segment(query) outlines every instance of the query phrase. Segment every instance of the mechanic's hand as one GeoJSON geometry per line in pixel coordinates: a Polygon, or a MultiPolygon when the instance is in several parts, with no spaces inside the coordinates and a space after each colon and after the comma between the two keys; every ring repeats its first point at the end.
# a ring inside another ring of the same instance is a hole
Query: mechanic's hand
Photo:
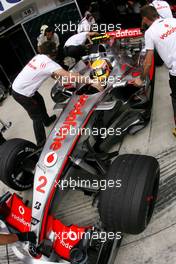
{"type": "Polygon", "coordinates": [[[25,232],[23,233],[19,233],[17,234],[19,241],[24,242],[24,241],[28,241],[35,244],[36,242],[36,234],[33,232],[25,232]]]}
{"type": "Polygon", "coordinates": [[[142,86],[144,82],[139,78],[138,78],[128,81],[128,84],[131,84],[137,87],[138,87],[142,86]]]}
{"type": "Polygon", "coordinates": [[[104,85],[102,83],[99,82],[91,84],[91,86],[95,88],[99,91],[100,91],[100,92],[104,90],[104,85]]]}

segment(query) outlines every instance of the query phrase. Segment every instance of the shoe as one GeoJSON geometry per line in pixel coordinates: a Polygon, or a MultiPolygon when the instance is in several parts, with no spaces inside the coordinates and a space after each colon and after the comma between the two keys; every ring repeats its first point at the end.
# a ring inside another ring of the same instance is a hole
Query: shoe
{"type": "Polygon", "coordinates": [[[172,133],[176,138],[176,128],[173,128],[172,133]]]}
{"type": "Polygon", "coordinates": [[[48,121],[43,124],[47,127],[49,127],[56,119],[56,115],[52,115],[49,119],[50,120],[46,120],[48,121]]]}

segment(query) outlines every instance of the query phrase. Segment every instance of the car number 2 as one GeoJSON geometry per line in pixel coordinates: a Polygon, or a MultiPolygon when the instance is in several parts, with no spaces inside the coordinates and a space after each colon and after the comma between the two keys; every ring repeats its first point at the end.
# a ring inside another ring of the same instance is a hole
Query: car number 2
{"type": "Polygon", "coordinates": [[[43,193],[45,193],[45,189],[44,188],[47,184],[47,178],[44,176],[40,176],[38,180],[38,181],[41,183],[37,186],[36,191],[43,193]]]}

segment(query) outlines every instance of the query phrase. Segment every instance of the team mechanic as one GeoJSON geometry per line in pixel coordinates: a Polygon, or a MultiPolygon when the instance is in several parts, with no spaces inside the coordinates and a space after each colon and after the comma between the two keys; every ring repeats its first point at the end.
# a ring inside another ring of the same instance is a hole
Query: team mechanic
{"type": "Polygon", "coordinates": [[[56,120],[56,114],[50,117],[48,116],[44,100],[42,96],[37,91],[40,87],[43,82],[50,77],[57,79],[62,77],[66,78],[68,82],[75,82],[86,84],[90,84],[94,87],[100,91],[104,88],[99,82],[95,83],[95,81],[89,78],[82,76],[78,73],[71,73],[65,70],[58,64],[52,60],[56,55],[56,44],[50,41],[47,41],[41,45],[41,49],[42,53],[35,56],[23,69],[18,75],[14,81],[12,85],[12,94],[14,98],[27,112],[33,122],[33,127],[38,147],[44,146],[46,140],[46,136],[44,126],[48,126],[56,120]]]}
{"type": "Polygon", "coordinates": [[[149,72],[150,68],[152,64],[152,60],[154,53],[154,47],[169,70],[169,74],[170,78],[169,82],[171,90],[172,105],[173,107],[175,123],[175,127],[173,131],[174,136],[176,136],[176,19],[172,18],[163,19],[159,17],[156,9],[152,6],[147,6],[141,7],[142,24],[149,27],[145,33],[145,39],[146,57],[144,61],[143,70],[142,75],[138,78],[130,82],[136,86],[141,86],[143,83],[145,78],[149,72]]]}
{"type": "Polygon", "coordinates": [[[82,56],[86,55],[86,42],[88,39],[89,44],[93,44],[91,38],[91,37],[100,35],[96,32],[82,32],[77,34],[76,34],[70,37],[65,43],[64,48],[64,52],[65,56],[69,56],[70,57],[75,58],[76,62],[78,62],[81,58],[82,56]]]}
{"type": "Polygon", "coordinates": [[[60,41],[58,36],[57,33],[55,33],[53,28],[51,27],[46,26],[48,25],[43,25],[41,28],[42,33],[41,33],[37,39],[38,43],[37,44],[37,49],[40,54],[41,52],[41,46],[44,42],[49,41],[53,42],[56,44],[56,48],[58,52],[58,48],[60,44],[60,41]]]}

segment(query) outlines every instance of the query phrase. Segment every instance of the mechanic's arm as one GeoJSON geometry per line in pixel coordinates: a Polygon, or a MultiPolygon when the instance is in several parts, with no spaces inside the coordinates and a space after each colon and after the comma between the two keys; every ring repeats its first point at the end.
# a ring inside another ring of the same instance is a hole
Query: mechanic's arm
{"type": "Polygon", "coordinates": [[[92,37],[99,36],[99,33],[97,32],[88,32],[87,34],[87,38],[90,44],[93,44],[93,41],[91,39],[92,37]]]}
{"type": "Polygon", "coordinates": [[[35,243],[36,241],[36,236],[34,232],[22,232],[24,233],[12,234],[0,234],[0,245],[5,245],[17,242],[18,241],[25,242],[23,241],[28,241],[32,243],[35,243]]]}
{"type": "Polygon", "coordinates": [[[69,72],[63,69],[59,69],[59,70],[54,72],[52,76],[56,79],[60,79],[60,77],[66,78],[66,81],[67,79],[68,83],[71,83],[76,82],[82,84],[89,84],[91,85],[100,91],[101,91],[105,88],[104,87],[101,83],[97,81],[97,83],[94,81],[88,76],[84,76],[79,74],[80,73],[75,73],[69,72]]]}
{"type": "Polygon", "coordinates": [[[0,234],[0,245],[5,245],[13,243],[19,241],[18,236],[15,234],[0,234]]]}
{"type": "Polygon", "coordinates": [[[134,85],[137,86],[142,86],[143,83],[145,79],[149,73],[150,69],[152,65],[153,55],[154,57],[154,51],[152,50],[147,50],[146,56],[143,64],[143,71],[139,78],[134,79],[129,82],[129,83],[134,85]]]}

